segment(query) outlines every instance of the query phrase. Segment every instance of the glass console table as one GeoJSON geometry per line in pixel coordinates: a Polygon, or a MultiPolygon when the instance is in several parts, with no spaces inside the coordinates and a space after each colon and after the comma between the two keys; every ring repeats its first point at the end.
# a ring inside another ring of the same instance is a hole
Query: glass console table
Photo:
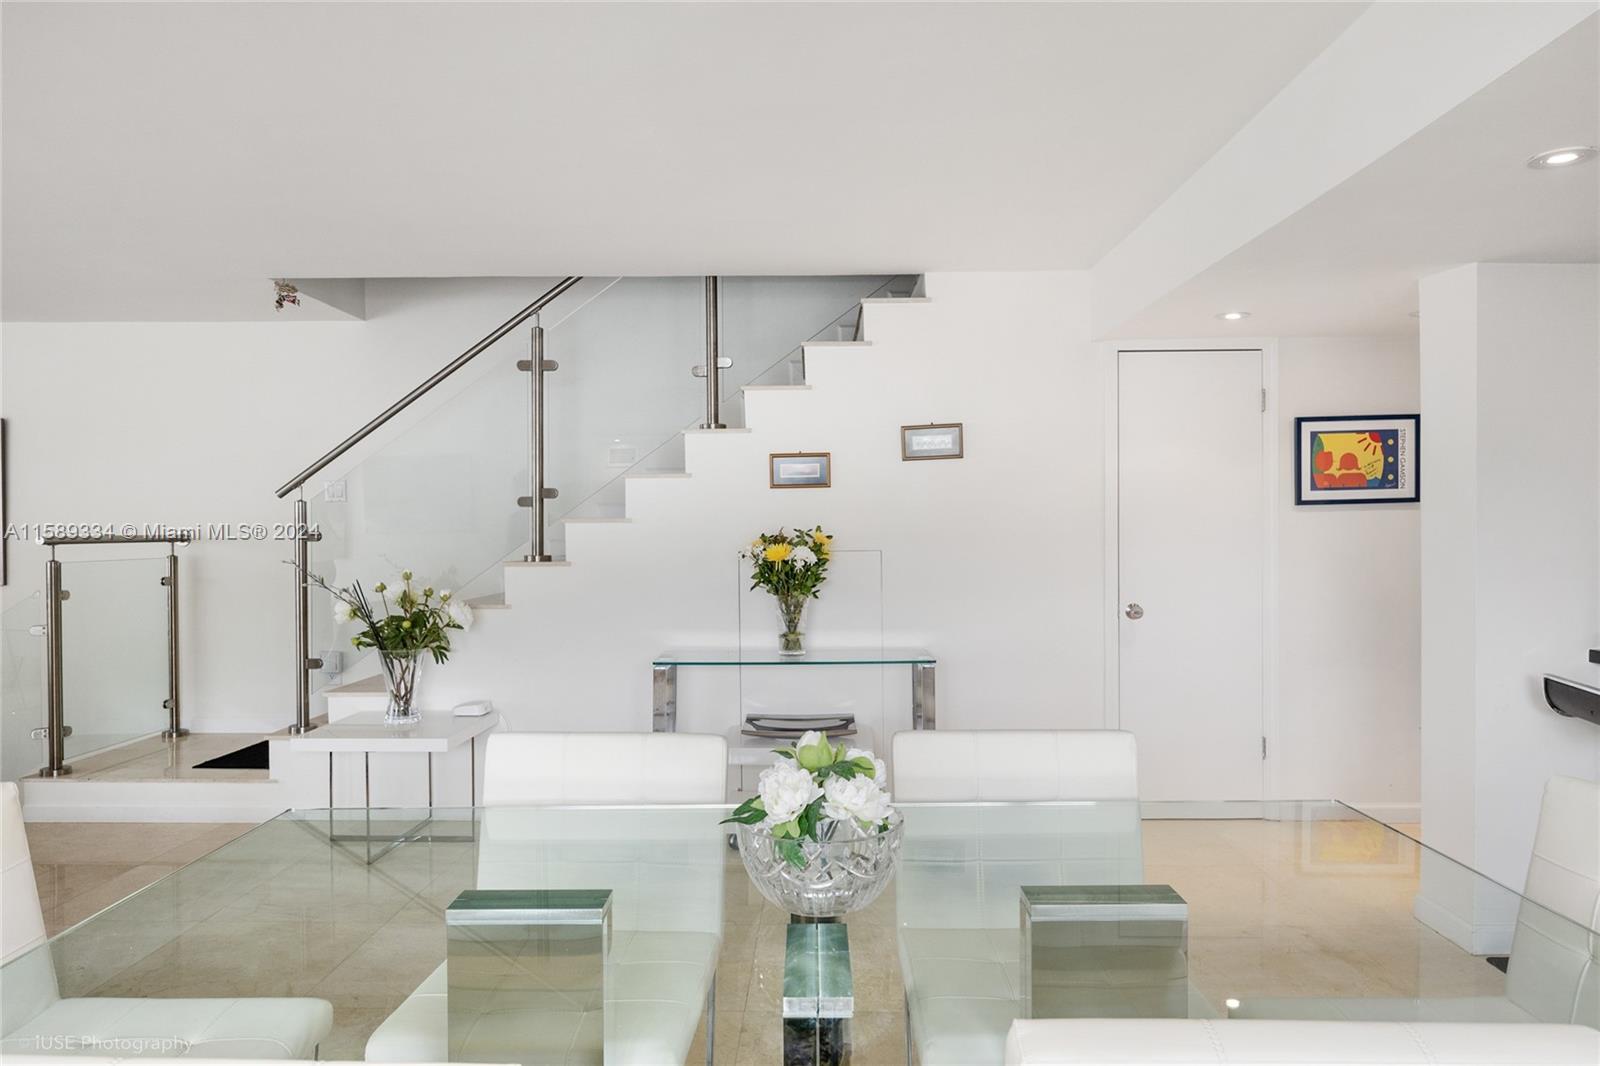
{"type": "Polygon", "coordinates": [[[718,648],[674,649],[663,652],[652,660],[653,730],[659,732],[675,732],[677,727],[677,675],[680,668],[699,667],[733,667],[884,666],[907,665],[911,667],[911,696],[913,729],[934,729],[936,725],[936,658],[923,648],[819,648],[798,656],[781,656],[775,649],[718,648]]]}
{"type": "MultiPolygon", "coordinates": [[[[0,968],[0,1051],[49,1050],[58,1035],[37,1011],[56,997],[318,997],[334,1005],[334,1031],[321,1044],[328,1060],[530,1062],[556,1037],[582,1061],[705,1062],[709,999],[718,1061],[768,1065],[782,1061],[788,917],[753,890],[718,821],[727,808],[708,807],[374,810],[373,829],[404,833],[429,813],[432,827],[370,867],[331,838],[366,826],[361,812],[313,810],[280,815],[0,968]],[[466,891],[482,890],[609,892],[609,930],[598,977],[579,974],[593,996],[564,1001],[562,1027],[501,1017],[502,1026],[456,1035],[442,1006],[465,975],[446,971],[450,906],[466,891]]],[[[1169,1010],[1195,1017],[1540,1021],[1600,1018],[1600,988],[1591,980],[1600,933],[1559,916],[1346,806],[1325,802],[1269,804],[1267,819],[1162,820],[1161,805],[1120,802],[901,805],[906,827],[897,879],[873,905],[846,918],[853,985],[845,1034],[857,1061],[905,1061],[908,1033],[922,1063],[999,1064],[1008,1025],[1026,1011],[1021,893],[1028,886],[1167,885],[1188,908],[1181,996],[1169,1010]],[[1509,976],[1418,919],[1437,888],[1514,929],[1509,976]]],[[[1087,981],[1103,1015],[1149,1013],[1149,988],[1121,1000],[1114,943],[1091,945],[1107,956],[1107,979],[1087,981]]]]}

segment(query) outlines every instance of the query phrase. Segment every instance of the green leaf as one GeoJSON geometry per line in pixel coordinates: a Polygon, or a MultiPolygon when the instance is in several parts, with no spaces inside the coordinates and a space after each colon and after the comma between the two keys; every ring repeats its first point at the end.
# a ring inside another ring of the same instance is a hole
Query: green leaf
{"type": "Polygon", "coordinates": [[[735,823],[740,824],[757,824],[767,816],[760,797],[753,797],[742,802],[727,818],[722,820],[719,824],[735,823]]]}
{"type": "Polygon", "coordinates": [[[808,863],[800,845],[792,840],[779,839],[775,843],[776,850],[786,863],[797,869],[804,869],[808,863]]]}

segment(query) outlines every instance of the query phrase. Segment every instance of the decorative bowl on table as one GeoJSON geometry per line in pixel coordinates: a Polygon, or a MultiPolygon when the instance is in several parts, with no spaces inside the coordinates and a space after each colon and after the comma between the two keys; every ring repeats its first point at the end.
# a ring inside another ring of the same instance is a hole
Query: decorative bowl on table
{"type": "Polygon", "coordinates": [[[896,821],[887,831],[868,833],[848,828],[846,823],[832,823],[840,828],[831,840],[797,840],[805,865],[797,867],[778,850],[779,840],[767,829],[757,825],[738,825],[737,836],[741,858],[751,879],[764,898],[793,915],[809,918],[834,918],[865,908],[881,894],[894,873],[900,854],[902,823],[896,821]]]}
{"type": "Polygon", "coordinates": [[[791,747],[774,750],[777,760],[760,774],[757,795],[740,804],[724,822],[736,823],[740,854],[749,875],[764,898],[794,915],[809,918],[833,918],[866,907],[881,893],[894,872],[900,852],[902,824],[885,788],[886,766],[871,751],[830,744],[826,733],[807,731],[791,747]]]}

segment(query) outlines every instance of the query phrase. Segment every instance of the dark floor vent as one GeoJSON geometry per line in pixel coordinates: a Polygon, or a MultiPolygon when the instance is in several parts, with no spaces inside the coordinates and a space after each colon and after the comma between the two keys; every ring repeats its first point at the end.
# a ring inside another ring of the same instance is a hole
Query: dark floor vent
{"type": "Polygon", "coordinates": [[[242,748],[205,761],[195,765],[194,769],[259,769],[264,770],[269,768],[269,749],[267,741],[263,740],[242,748]]]}

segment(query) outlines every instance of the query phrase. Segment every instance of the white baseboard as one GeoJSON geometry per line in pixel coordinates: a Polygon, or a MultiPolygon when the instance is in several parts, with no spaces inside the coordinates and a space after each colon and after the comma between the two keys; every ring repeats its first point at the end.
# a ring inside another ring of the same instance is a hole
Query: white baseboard
{"type": "Polygon", "coordinates": [[[100,781],[39,779],[24,779],[21,783],[24,821],[34,822],[261,822],[276,816],[289,808],[286,791],[279,782],[100,781]]]}
{"type": "Polygon", "coordinates": [[[1346,801],[1347,805],[1380,821],[1387,823],[1403,823],[1418,824],[1422,822],[1422,806],[1420,802],[1405,802],[1381,801],[1368,803],[1353,801],[1346,801]]]}

